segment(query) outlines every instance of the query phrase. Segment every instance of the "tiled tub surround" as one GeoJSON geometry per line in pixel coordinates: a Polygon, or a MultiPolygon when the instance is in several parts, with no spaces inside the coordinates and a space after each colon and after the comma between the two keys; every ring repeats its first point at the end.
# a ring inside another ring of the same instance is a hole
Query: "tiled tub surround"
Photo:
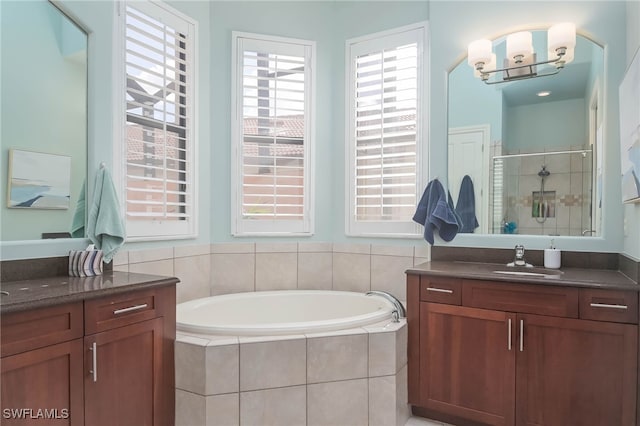
{"type": "MultiPolygon", "coordinates": [[[[269,337],[250,337],[209,336],[178,332],[176,347],[176,425],[379,425],[383,426],[404,425],[409,417],[406,392],[406,322],[397,330],[387,327],[388,321],[380,325],[321,334],[269,337]]],[[[207,296],[252,291],[299,289],[335,290],[365,292],[371,290],[388,291],[404,302],[406,298],[405,270],[430,259],[430,247],[417,240],[415,246],[315,243],[228,243],[119,252],[114,261],[114,270],[137,272],[151,271],[180,277],[181,282],[177,289],[177,303],[207,296]]]]}
{"type": "Polygon", "coordinates": [[[378,425],[382,426],[405,425],[410,415],[407,399],[407,358],[406,354],[407,336],[406,320],[399,323],[385,322],[371,326],[325,333],[271,337],[208,336],[189,333],[178,333],[176,344],[176,426],[189,425],[295,426],[300,425],[378,425]]]}
{"type": "Polygon", "coordinates": [[[309,243],[230,243],[190,246],[180,246],[157,249],[122,251],[114,258],[114,270],[177,276],[182,280],[177,287],[177,303],[207,296],[250,291],[300,289],[337,290],[365,292],[371,290],[388,291],[401,300],[405,300],[405,270],[430,259],[430,249],[427,244],[416,241],[416,246],[402,246],[355,244],[309,243]]]}

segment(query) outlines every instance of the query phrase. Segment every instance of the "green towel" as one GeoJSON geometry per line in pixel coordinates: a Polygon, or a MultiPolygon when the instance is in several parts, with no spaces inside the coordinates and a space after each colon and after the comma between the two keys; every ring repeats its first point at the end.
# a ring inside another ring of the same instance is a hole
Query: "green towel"
{"type": "Polygon", "coordinates": [[[105,167],[101,167],[97,173],[92,205],[89,211],[87,226],[87,236],[94,243],[97,248],[102,250],[104,254],[104,261],[109,264],[113,257],[124,242],[125,234],[124,226],[122,221],[118,199],[110,174],[105,167]]]}
{"type": "Polygon", "coordinates": [[[76,209],[73,216],[71,225],[70,234],[72,238],[85,238],[86,205],[86,196],[85,198],[86,190],[86,180],[83,181],[76,205],[76,209]]]}

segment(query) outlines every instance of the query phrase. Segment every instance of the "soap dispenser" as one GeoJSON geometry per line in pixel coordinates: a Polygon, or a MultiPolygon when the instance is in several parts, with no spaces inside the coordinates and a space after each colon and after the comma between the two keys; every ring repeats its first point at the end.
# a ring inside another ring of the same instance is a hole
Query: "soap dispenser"
{"type": "Polygon", "coordinates": [[[554,248],[554,241],[552,238],[551,243],[549,248],[544,250],[544,267],[550,269],[559,269],[561,266],[561,250],[554,248]]]}

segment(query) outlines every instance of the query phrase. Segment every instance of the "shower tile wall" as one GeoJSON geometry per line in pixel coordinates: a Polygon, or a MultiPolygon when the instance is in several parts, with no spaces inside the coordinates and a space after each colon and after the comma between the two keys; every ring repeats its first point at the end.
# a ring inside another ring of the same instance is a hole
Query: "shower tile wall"
{"type": "MultiPolygon", "coordinates": [[[[582,235],[583,231],[591,229],[591,153],[587,153],[585,157],[579,154],[538,155],[534,156],[509,158],[504,161],[505,175],[503,201],[506,211],[504,219],[517,222],[519,234],[544,235],[568,235],[575,236],[582,235]],[[544,163],[550,174],[545,180],[544,192],[555,191],[555,198],[552,202],[555,207],[555,217],[549,217],[542,223],[542,219],[533,216],[533,193],[540,191],[541,179],[538,175],[544,163]]],[[[568,147],[564,148],[555,148],[554,151],[577,150],[583,148],[577,147],[568,147]]]]}
{"type": "Polygon", "coordinates": [[[413,246],[403,246],[355,244],[320,243],[230,243],[184,246],[119,252],[114,259],[114,270],[119,271],[178,276],[181,281],[177,286],[177,303],[212,295],[252,291],[292,289],[315,289],[353,291],[381,290],[390,292],[401,300],[406,300],[406,284],[404,271],[410,267],[429,260],[430,248],[426,243],[413,246]]]}

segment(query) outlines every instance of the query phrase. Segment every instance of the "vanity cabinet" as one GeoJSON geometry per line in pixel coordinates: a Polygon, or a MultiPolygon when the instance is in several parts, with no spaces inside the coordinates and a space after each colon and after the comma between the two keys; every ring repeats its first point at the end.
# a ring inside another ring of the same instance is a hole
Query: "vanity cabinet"
{"type": "Polygon", "coordinates": [[[413,405],[414,413],[460,425],[518,425],[555,426],[576,425],[603,426],[636,424],[638,317],[638,292],[620,291],[436,277],[409,273],[407,282],[409,337],[409,402],[413,405]]]}
{"type": "Polygon", "coordinates": [[[2,425],[27,425],[36,424],[80,426],[84,424],[83,399],[83,347],[82,343],[83,329],[82,316],[83,310],[82,301],[71,304],[67,304],[25,312],[3,315],[1,321],[1,389],[2,425]]]}
{"type": "Polygon", "coordinates": [[[131,425],[170,425],[174,417],[172,401],[166,395],[170,388],[173,393],[173,349],[165,351],[165,342],[175,341],[175,294],[165,288],[131,293],[85,301],[85,335],[84,339],[85,367],[84,383],[85,397],[85,423],[92,426],[131,425]]]}
{"type": "Polygon", "coordinates": [[[171,285],[150,289],[133,291],[77,302],[73,304],[10,313],[2,316],[2,391],[3,425],[49,424],[54,425],[137,425],[143,426],[172,425],[174,420],[174,363],[175,319],[175,287],[171,285]],[[42,419],[8,420],[3,410],[12,408],[31,408],[33,416],[38,409],[57,409],[58,419],[43,423],[42,419]]]}

